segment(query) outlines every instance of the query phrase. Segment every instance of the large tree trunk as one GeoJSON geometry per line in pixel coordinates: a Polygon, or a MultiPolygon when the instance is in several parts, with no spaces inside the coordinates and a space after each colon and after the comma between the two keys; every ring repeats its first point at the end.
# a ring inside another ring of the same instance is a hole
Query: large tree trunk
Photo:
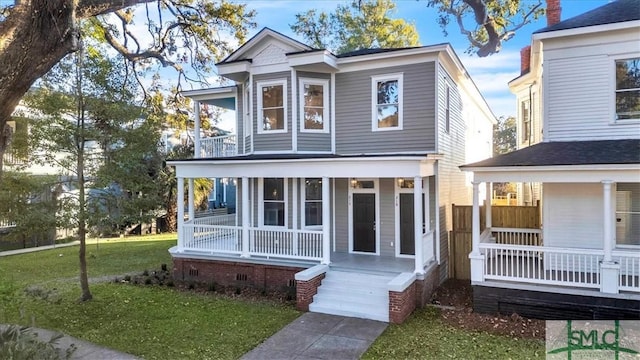
{"type": "Polygon", "coordinates": [[[109,12],[140,3],[149,2],[154,0],[22,0],[17,2],[5,20],[0,22],[0,83],[0,175],[2,172],[3,158],[8,141],[5,130],[6,124],[21,99],[35,81],[45,74],[66,55],[75,50],[78,37],[77,20],[109,12]]]}

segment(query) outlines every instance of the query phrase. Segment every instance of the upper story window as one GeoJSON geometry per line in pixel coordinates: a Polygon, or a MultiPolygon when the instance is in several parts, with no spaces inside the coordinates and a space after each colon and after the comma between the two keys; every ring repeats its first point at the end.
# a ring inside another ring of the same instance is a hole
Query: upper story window
{"type": "Polygon", "coordinates": [[[258,102],[258,118],[262,121],[258,125],[258,133],[281,133],[287,131],[287,89],[286,80],[277,80],[279,81],[257,82],[258,102]]]}
{"type": "Polygon", "coordinates": [[[529,100],[524,100],[526,101],[522,101],[520,106],[521,118],[522,139],[521,140],[523,143],[529,141],[531,134],[530,104],[529,100]]]}
{"type": "Polygon", "coordinates": [[[300,112],[302,115],[301,132],[328,132],[328,123],[329,119],[328,102],[329,97],[328,93],[329,83],[327,80],[313,79],[300,79],[300,86],[301,90],[300,97],[300,112]]]}
{"type": "Polygon", "coordinates": [[[395,74],[391,75],[385,75],[372,77],[372,131],[393,130],[402,130],[402,124],[403,80],[403,74],[395,74]]]}
{"type": "Polygon", "coordinates": [[[635,58],[631,59],[623,59],[615,61],[616,90],[615,97],[615,102],[616,120],[621,120],[640,119],[640,58],[635,58]]]}
{"type": "Polygon", "coordinates": [[[268,226],[286,226],[286,197],[287,188],[285,178],[264,178],[262,181],[262,199],[261,203],[262,217],[261,225],[268,226]]]}

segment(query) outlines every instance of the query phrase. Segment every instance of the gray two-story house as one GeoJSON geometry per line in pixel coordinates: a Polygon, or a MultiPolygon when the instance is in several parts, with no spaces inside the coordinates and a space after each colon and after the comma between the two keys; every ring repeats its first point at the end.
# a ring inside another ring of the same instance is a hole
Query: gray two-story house
{"type": "MultiPolygon", "coordinates": [[[[203,139],[196,137],[195,159],[173,161],[178,179],[178,204],[185,204],[185,185],[192,188],[194,177],[233,178],[237,184],[237,214],[195,219],[193,198],[187,199],[187,209],[180,205],[178,245],[171,249],[176,280],[296,291],[299,309],[401,323],[415,307],[424,304],[434,288],[448,277],[448,236],[451,204],[471,201],[470,180],[457,166],[491,156],[494,116],[449,44],[399,49],[367,49],[337,56],[326,50],[314,49],[266,27],[216,66],[220,75],[234,81],[233,86],[184,92],[199,108],[203,103],[235,111],[237,133],[233,137],[203,139]]],[[[196,135],[201,120],[196,116],[196,135]]]]}

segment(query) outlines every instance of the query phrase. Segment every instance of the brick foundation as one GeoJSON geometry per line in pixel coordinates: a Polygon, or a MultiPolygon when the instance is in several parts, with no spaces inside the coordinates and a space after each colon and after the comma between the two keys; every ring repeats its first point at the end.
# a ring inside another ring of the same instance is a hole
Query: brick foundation
{"type": "Polygon", "coordinates": [[[224,286],[233,286],[241,288],[254,288],[263,290],[292,291],[295,287],[294,275],[305,268],[272,265],[258,264],[229,261],[203,260],[183,258],[173,258],[173,272],[174,280],[179,283],[214,284],[224,286]]]}
{"type": "Polygon", "coordinates": [[[416,307],[424,307],[430,300],[432,295],[436,288],[440,285],[439,280],[439,265],[431,268],[425,275],[424,280],[416,280],[416,307]]]}
{"type": "Polygon", "coordinates": [[[416,309],[416,280],[411,285],[401,292],[389,291],[389,322],[391,323],[400,324],[416,309]]]}
{"type": "Polygon", "coordinates": [[[325,274],[323,273],[315,277],[310,280],[306,281],[296,280],[296,306],[298,310],[307,312],[309,310],[309,306],[313,300],[313,296],[317,294],[317,290],[325,276],[325,274]]]}

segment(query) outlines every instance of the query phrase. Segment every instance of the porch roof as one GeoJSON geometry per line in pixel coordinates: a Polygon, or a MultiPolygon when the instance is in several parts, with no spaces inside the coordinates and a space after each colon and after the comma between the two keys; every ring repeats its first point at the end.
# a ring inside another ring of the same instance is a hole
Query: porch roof
{"type": "Polygon", "coordinates": [[[615,164],[640,164],[640,139],[627,139],[621,140],[574,141],[562,142],[543,142],[518,150],[481,161],[460,166],[461,169],[506,167],[523,166],[539,166],[615,164]]]}
{"type": "Polygon", "coordinates": [[[473,171],[475,181],[504,182],[520,181],[527,182],[563,182],[568,183],[612,181],[619,182],[638,182],[640,178],[640,139],[627,139],[623,140],[609,140],[539,143],[523,149],[478,162],[464,165],[459,168],[465,171],[473,171]]]}
{"type": "Polygon", "coordinates": [[[285,153],[287,154],[256,154],[221,158],[173,160],[167,163],[176,167],[177,176],[189,178],[194,177],[309,177],[346,177],[369,178],[396,177],[431,176],[435,174],[434,163],[442,157],[438,154],[388,154],[362,155],[310,154],[285,153]]]}

